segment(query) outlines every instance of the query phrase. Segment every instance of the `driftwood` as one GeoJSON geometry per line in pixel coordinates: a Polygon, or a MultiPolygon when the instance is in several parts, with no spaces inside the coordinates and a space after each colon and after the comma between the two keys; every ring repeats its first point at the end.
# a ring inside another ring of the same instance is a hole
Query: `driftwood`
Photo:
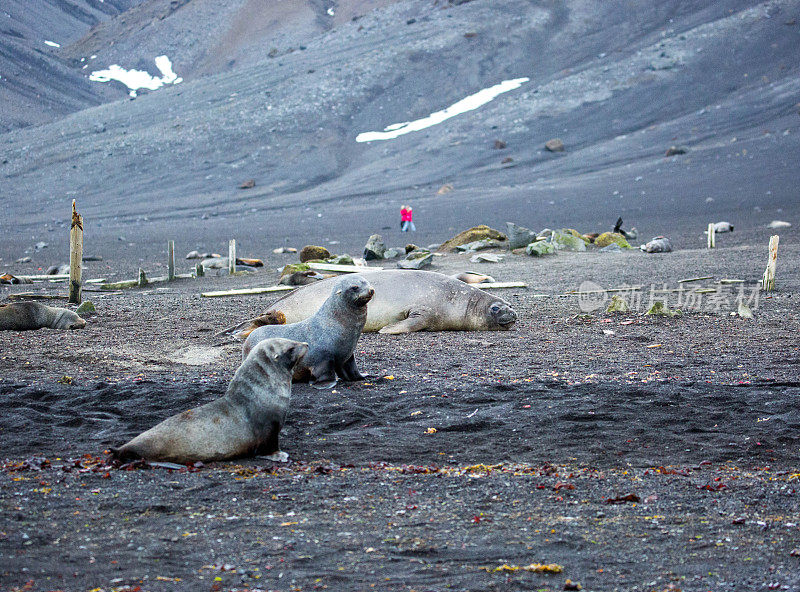
{"type": "MultiPolygon", "coordinates": [[[[174,245],[174,241],[169,239],[168,244],[168,281],[172,281],[175,277],[175,266],[174,245]]],[[[142,276],[142,270],[140,270],[140,281],[142,276]]]]}
{"type": "Polygon", "coordinates": [[[686,283],[699,281],[713,279],[713,276],[703,276],[701,277],[697,277],[678,280],[677,284],[678,283],[686,283]]]}
{"type": "Polygon", "coordinates": [[[774,235],[770,237],[769,246],[769,255],[768,264],[762,280],[762,289],[766,291],[773,291],[775,287],[775,272],[779,241],[779,235],[774,235]]]}
{"type": "Polygon", "coordinates": [[[707,233],[707,248],[710,249],[715,248],[715,223],[709,223],[707,233]]]}
{"type": "Polygon", "coordinates": [[[605,289],[586,291],[569,291],[564,294],[566,295],[585,295],[607,293],[621,292],[638,291],[643,289],[643,286],[632,286],[628,287],[616,288],[609,289],[605,289]]]}
{"type": "Polygon", "coordinates": [[[15,294],[8,294],[7,299],[12,301],[17,300],[62,300],[68,298],[68,296],[60,295],[49,295],[30,293],[17,293],[15,294]]]}
{"type": "Polygon", "coordinates": [[[236,289],[221,291],[217,291],[201,293],[201,297],[219,297],[245,295],[261,294],[270,292],[289,291],[294,290],[296,286],[287,286],[280,285],[276,286],[236,289]]]}
{"type": "Polygon", "coordinates": [[[516,288],[526,288],[528,287],[526,283],[517,281],[512,282],[489,282],[474,284],[470,284],[473,286],[482,289],[493,289],[516,288]]]}
{"type": "Polygon", "coordinates": [[[228,270],[231,275],[235,274],[236,270],[236,243],[235,239],[230,239],[229,243],[228,260],[228,270]]]}

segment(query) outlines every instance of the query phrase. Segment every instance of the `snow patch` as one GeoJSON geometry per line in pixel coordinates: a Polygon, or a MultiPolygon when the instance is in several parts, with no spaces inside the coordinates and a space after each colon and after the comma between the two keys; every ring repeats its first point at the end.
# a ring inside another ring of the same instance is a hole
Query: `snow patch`
{"type": "Polygon", "coordinates": [[[505,81],[466,97],[443,110],[431,114],[424,118],[413,121],[388,125],[382,132],[367,132],[359,134],[356,138],[356,142],[367,142],[379,140],[389,140],[408,133],[421,130],[443,122],[457,115],[476,109],[493,100],[501,94],[518,88],[523,84],[529,81],[529,78],[525,77],[505,81]]]}
{"type": "Polygon", "coordinates": [[[129,95],[136,98],[138,89],[144,88],[150,90],[156,90],[165,84],[177,84],[183,81],[173,70],[171,60],[165,55],[155,57],[155,64],[163,76],[155,77],[144,71],[133,69],[127,70],[116,64],[112,65],[107,69],[92,72],[89,78],[93,81],[108,82],[115,80],[124,83],[130,90],[129,95]]]}

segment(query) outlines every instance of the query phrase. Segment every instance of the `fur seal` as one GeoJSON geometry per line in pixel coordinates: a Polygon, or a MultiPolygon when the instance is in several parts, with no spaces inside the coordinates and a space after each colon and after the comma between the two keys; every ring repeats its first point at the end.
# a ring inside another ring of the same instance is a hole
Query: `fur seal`
{"type": "MultiPolygon", "coordinates": [[[[471,330],[478,331],[511,329],[517,320],[517,314],[506,301],[474,286],[440,273],[415,270],[384,270],[380,271],[364,271],[350,276],[361,277],[373,286],[375,295],[368,307],[364,331],[394,334],[418,331],[471,330]]],[[[329,293],[332,280],[323,280],[296,290],[275,302],[266,312],[282,311],[288,322],[299,322],[315,313],[329,293]]],[[[252,320],[223,332],[230,333],[252,325],[252,320]]]]}
{"type": "Polygon", "coordinates": [[[308,344],[277,338],[265,340],[257,344],[237,370],[224,396],[196,409],[190,409],[165,420],[134,438],[119,448],[111,450],[113,457],[120,460],[143,458],[149,460],[182,463],[222,460],[253,454],[268,455],[271,460],[286,460],[289,456],[279,450],[278,437],[285,420],[290,400],[292,373],[297,363],[308,352],[308,344]]]}
{"type": "Polygon", "coordinates": [[[27,301],[25,302],[16,302],[0,306],[0,330],[12,330],[16,331],[33,330],[42,328],[65,329],[81,329],[86,325],[86,321],[81,318],[75,313],[67,309],[47,306],[38,302],[27,301]]]}
{"type": "MultiPolygon", "coordinates": [[[[337,375],[347,381],[363,380],[364,376],[357,369],[353,353],[367,318],[367,304],[375,294],[372,286],[364,279],[356,275],[349,275],[331,281],[321,281],[316,284],[325,284],[324,291],[329,295],[309,317],[288,325],[264,325],[249,332],[243,347],[243,355],[247,356],[251,349],[262,340],[273,337],[282,337],[309,343],[309,351],[296,370],[294,376],[296,380],[310,380],[313,385],[322,388],[332,387],[336,383],[337,375]]],[[[279,309],[266,314],[282,313],[279,309]]]]}

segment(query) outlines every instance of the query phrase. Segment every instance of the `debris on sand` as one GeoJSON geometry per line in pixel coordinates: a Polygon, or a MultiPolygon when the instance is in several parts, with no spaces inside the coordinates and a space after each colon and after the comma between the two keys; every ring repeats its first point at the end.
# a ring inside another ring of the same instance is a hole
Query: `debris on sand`
{"type": "Polygon", "coordinates": [[[381,235],[377,234],[373,234],[369,238],[364,248],[364,257],[366,261],[375,260],[379,260],[383,259],[386,251],[386,247],[381,235]]]}
{"type": "Polygon", "coordinates": [[[501,262],[502,256],[494,254],[488,253],[481,254],[477,254],[471,257],[470,261],[474,263],[485,262],[492,263],[496,263],[501,262]]]}
{"type": "Polygon", "coordinates": [[[481,568],[490,573],[509,572],[524,571],[536,573],[549,573],[553,574],[562,573],[563,567],[558,564],[547,564],[533,563],[526,566],[504,564],[494,568],[488,567],[481,568]]]}
{"type": "Polygon", "coordinates": [[[476,241],[454,247],[456,251],[464,253],[469,253],[491,248],[501,248],[503,245],[492,239],[484,239],[476,241]]]}
{"type": "Polygon", "coordinates": [[[437,191],[437,195],[443,195],[453,191],[455,187],[451,184],[445,184],[440,187],[437,191]]]}
{"type": "Polygon", "coordinates": [[[634,493],[630,493],[625,495],[619,496],[612,498],[606,498],[603,503],[610,504],[635,503],[637,503],[641,501],[638,495],[634,493]]]}
{"type": "Polygon", "coordinates": [[[250,189],[254,187],[256,183],[254,179],[250,179],[243,182],[239,185],[239,189],[250,189]]]}
{"type": "Polygon", "coordinates": [[[679,308],[674,311],[670,310],[662,301],[657,300],[653,304],[650,309],[646,313],[646,315],[668,317],[681,316],[682,313],[679,308]]]}
{"type": "Polygon", "coordinates": [[[558,138],[553,139],[549,140],[545,143],[545,147],[548,151],[553,152],[564,152],[565,148],[564,142],[558,138]]]}
{"type": "Polygon", "coordinates": [[[613,295],[606,310],[607,313],[625,313],[630,311],[630,307],[625,299],[618,295],[613,295]]]}
{"type": "Polygon", "coordinates": [[[300,250],[299,257],[301,264],[311,260],[326,260],[331,257],[331,253],[325,247],[312,245],[306,245],[300,250]]]}
{"type": "Polygon", "coordinates": [[[777,220],[773,220],[768,224],[768,228],[773,229],[785,228],[789,228],[791,227],[791,223],[785,221],[777,220]]]}
{"type": "Polygon", "coordinates": [[[672,252],[672,247],[671,242],[668,238],[661,236],[654,238],[646,244],[640,245],[640,249],[647,253],[672,252]]]}
{"type": "Polygon", "coordinates": [[[674,145],[669,147],[665,153],[665,156],[668,157],[685,154],[688,152],[688,148],[684,146],[676,146],[674,145]]]}
{"type": "Polygon", "coordinates": [[[439,248],[440,251],[449,252],[454,251],[457,246],[463,245],[485,239],[490,239],[503,242],[507,240],[506,235],[485,225],[478,225],[460,233],[443,243],[439,248]]]}
{"type": "Polygon", "coordinates": [[[632,248],[631,246],[622,234],[613,232],[604,232],[595,239],[594,244],[600,248],[605,247],[611,244],[616,244],[622,248],[632,248]]]}

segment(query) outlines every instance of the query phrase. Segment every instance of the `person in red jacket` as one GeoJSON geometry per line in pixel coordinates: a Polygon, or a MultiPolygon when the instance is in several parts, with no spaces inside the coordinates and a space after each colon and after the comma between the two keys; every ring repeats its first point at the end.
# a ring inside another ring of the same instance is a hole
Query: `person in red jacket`
{"type": "Polygon", "coordinates": [[[413,210],[410,206],[404,205],[401,208],[401,231],[406,233],[409,229],[412,231],[417,231],[413,222],[413,210]]]}

